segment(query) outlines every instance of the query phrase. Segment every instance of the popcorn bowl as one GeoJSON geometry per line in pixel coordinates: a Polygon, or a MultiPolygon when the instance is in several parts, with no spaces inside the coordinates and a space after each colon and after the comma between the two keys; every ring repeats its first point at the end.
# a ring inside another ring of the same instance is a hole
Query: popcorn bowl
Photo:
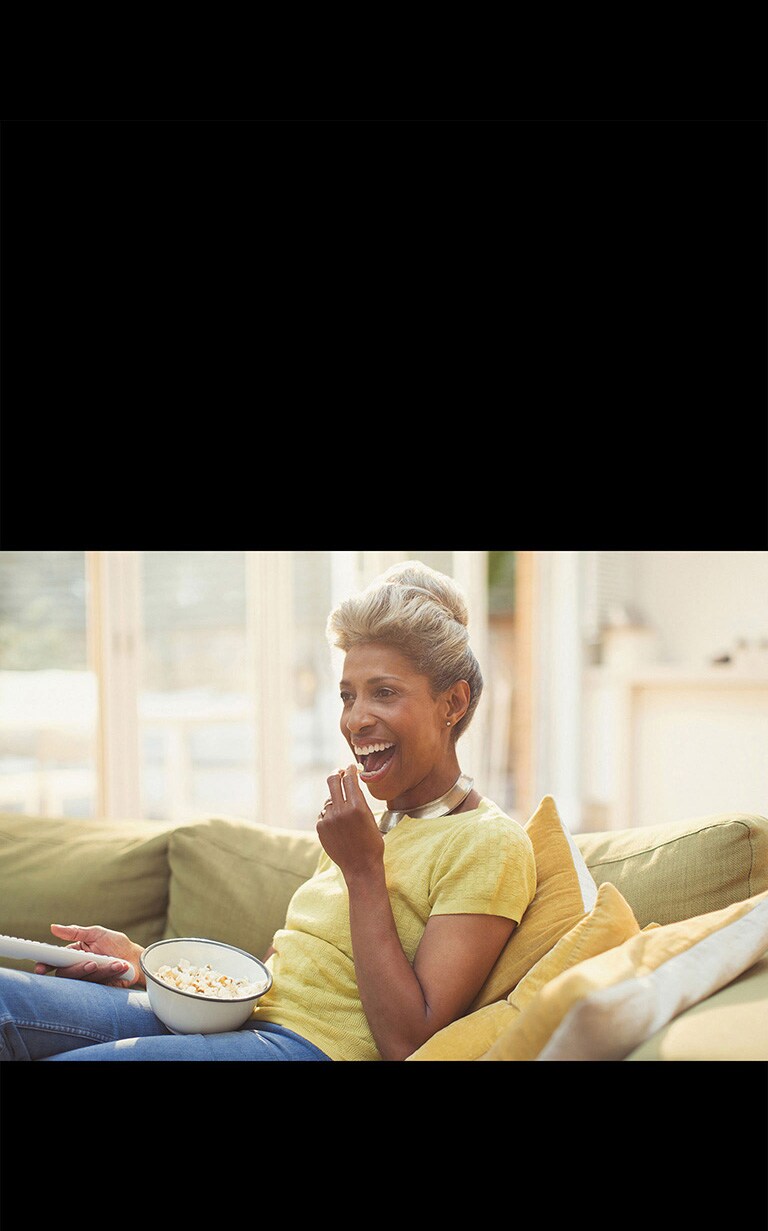
{"type": "Polygon", "coordinates": [[[140,965],[145,977],[150,1006],[155,1014],[171,1032],[178,1034],[200,1033],[207,1034],[236,1030],[246,1022],[259,998],[272,986],[272,975],[262,961],[242,949],[217,941],[201,938],[174,938],[155,942],[146,948],[140,958],[140,965]],[[161,978],[158,973],[162,967],[176,968],[184,959],[194,967],[211,966],[213,974],[231,979],[246,979],[251,986],[246,993],[230,998],[223,998],[177,987],[161,978]]]}

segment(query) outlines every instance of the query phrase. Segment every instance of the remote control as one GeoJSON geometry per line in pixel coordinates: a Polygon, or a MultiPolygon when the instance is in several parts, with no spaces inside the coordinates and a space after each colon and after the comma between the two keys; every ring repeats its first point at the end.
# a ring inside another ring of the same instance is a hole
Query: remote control
{"type": "MultiPolygon", "coordinates": [[[[0,956],[37,962],[56,967],[71,965],[90,960],[94,961],[97,965],[104,965],[120,959],[56,945],[51,943],[33,941],[11,936],[0,934],[0,956]]],[[[129,968],[124,974],[114,976],[127,980],[133,980],[135,972],[133,967],[129,962],[129,968]]]]}

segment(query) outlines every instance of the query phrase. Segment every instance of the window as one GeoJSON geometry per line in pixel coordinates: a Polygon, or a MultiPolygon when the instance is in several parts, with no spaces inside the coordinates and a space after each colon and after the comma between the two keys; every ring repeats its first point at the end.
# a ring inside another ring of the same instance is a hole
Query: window
{"type": "Polygon", "coordinates": [[[89,665],[90,649],[87,627],[88,597],[85,552],[1,552],[0,557],[0,807],[3,811],[67,816],[94,815],[97,797],[97,701],[96,678],[89,665]]]}
{"type": "Polygon", "coordinates": [[[141,808],[143,817],[182,819],[219,812],[245,816],[256,815],[255,746],[254,722],[257,702],[250,677],[245,552],[140,552],[140,659],[138,703],[140,746],[141,808]]]}
{"type": "MultiPolygon", "coordinates": [[[[415,557],[458,578],[469,598],[471,639],[481,663],[503,659],[504,628],[489,637],[489,618],[504,621],[497,604],[509,602],[510,560],[496,561],[489,591],[486,552],[414,551],[390,552],[340,551],[146,551],[138,552],[0,552],[0,810],[70,816],[140,817],[181,822],[215,814],[237,816],[283,827],[311,828],[327,791],[326,776],[351,757],[339,729],[339,660],[325,643],[325,625],[330,606],[396,560],[415,557]]],[[[486,674],[486,696],[460,748],[462,763],[503,805],[510,802],[513,784],[509,772],[508,678],[494,668],[486,674]]]]}

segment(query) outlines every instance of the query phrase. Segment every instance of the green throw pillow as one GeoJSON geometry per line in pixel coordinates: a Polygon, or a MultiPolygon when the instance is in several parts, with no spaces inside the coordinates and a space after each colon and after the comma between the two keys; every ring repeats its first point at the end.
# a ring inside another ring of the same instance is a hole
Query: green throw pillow
{"type": "MultiPolygon", "coordinates": [[[[57,943],[50,932],[50,923],[99,924],[125,932],[143,946],[162,936],[167,912],[169,826],[160,822],[123,820],[112,822],[0,814],[0,933],[57,943]]],[[[17,963],[7,959],[3,964],[31,970],[29,963],[17,963]]]]}
{"type": "Polygon", "coordinates": [[[276,930],[283,925],[288,904],[296,889],[314,873],[321,849],[316,833],[275,828],[256,823],[213,818],[175,828],[170,843],[171,879],[166,937],[199,936],[230,943],[261,957],[269,947],[276,930]]]}

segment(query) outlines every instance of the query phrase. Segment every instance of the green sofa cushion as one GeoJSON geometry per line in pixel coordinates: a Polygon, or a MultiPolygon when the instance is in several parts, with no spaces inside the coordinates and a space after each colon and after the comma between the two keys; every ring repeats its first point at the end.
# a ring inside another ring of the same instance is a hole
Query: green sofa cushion
{"type": "Polygon", "coordinates": [[[768,819],[743,813],[727,813],[653,826],[573,836],[597,885],[609,880],[618,888],[631,907],[641,928],[652,922],[664,925],[718,910],[768,889],[768,819]]]}
{"type": "Polygon", "coordinates": [[[314,872],[321,849],[316,832],[283,829],[225,818],[211,818],[177,827],[171,836],[169,855],[171,875],[166,937],[201,936],[233,944],[261,957],[269,947],[276,930],[283,925],[288,904],[295,890],[314,872]]]}
{"type": "MultiPolygon", "coordinates": [[[[169,868],[168,859],[169,826],[157,822],[137,820],[113,822],[0,814],[0,929],[2,933],[30,939],[52,941],[49,923],[100,924],[126,933],[142,946],[162,936],[166,918],[169,868]]],[[[30,970],[30,964],[5,960],[2,964],[30,970]]]]}

